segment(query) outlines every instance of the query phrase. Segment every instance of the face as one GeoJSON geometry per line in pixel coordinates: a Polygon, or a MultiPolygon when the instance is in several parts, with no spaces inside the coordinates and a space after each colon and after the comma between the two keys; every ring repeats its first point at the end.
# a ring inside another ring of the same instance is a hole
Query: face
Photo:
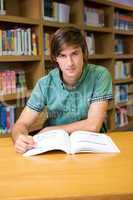
{"type": "Polygon", "coordinates": [[[61,71],[62,71],[64,81],[66,81],[69,85],[69,80],[77,81],[80,77],[82,73],[83,67],[83,53],[81,47],[74,46],[70,46],[64,45],[62,50],[59,55],[56,59],[57,62],[59,66],[61,71]]]}

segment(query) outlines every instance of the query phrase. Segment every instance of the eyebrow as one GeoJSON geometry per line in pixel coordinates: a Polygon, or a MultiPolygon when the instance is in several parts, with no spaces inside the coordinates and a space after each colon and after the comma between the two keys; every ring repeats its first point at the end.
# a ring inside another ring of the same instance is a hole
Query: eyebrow
{"type": "MultiPolygon", "coordinates": [[[[78,48],[74,48],[71,53],[78,51],[80,51],[80,49],[78,48]]],[[[62,52],[65,50],[63,50],[59,53],[59,55],[63,54],[61,55],[65,54],[62,52]]]]}

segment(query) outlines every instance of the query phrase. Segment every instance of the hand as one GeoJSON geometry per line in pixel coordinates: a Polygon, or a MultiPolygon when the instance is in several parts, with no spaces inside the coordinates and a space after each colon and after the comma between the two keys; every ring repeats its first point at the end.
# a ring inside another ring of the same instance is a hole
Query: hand
{"type": "Polygon", "coordinates": [[[21,153],[23,153],[27,150],[31,149],[37,145],[35,143],[32,136],[22,134],[18,136],[17,140],[16,140],[14,145],[15,147],[16,152],[21,153]]]}

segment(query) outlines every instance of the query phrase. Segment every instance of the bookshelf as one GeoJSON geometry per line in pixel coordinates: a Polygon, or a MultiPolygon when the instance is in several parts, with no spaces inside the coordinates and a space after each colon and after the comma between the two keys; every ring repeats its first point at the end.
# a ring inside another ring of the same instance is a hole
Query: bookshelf
{"type": "MultiPolygon", "coordinates": [[[[78,27],[82,30],[89,36],[90,32],[93,36],[95,41],[95,54],[89,55],[88,62],[102,65],[108,68],[113,78],[113,85],[114,97],[115,95],[115,86],[120,84],[126,84],[130,86],[130,92],[129,90],[130,99],[133,92],[132,88],[133,84],[133,48],[132,44],[133,40],[133,29],[123,30],[118,27],[116,28],[114,24],[114,19],[115,13],[118,13],[132,17],[133,6],[124,5],[115,3],[113,1],[103,0],[57,0],[50,1],[55,3],[54,12],[51,16],[44,17],[46,13],[44,8],[46,5],[46,1],[40,0],[22,0],[24,1],[16,0],[5,0],[5,5],[6,15],[0,15],[0,21],[3,23],[0,27],[3,30],[12,29],[16,27],[26,29],[30,28],[32,33],[33,31],[36,35],[37,51],[37,55],[0,55],[0,66],[13,70],[24,70],[26,79],[27,90],[22,98],[28,97],[29,94],[38,79],[48,72],[51,68],[50,58],[47,52],[46,43],[46,37],[51,37],[44,34],[47,33],[50,35],[59,28],[65,26],[74,26],[78,27]],[[104,20],[100,26],[95,26],[87,21],[84,20],[84,7],[94,9],[100,9],[99,13],[103,13],[101,15],[104,20]],[[115,80],[115,73],[114,66],[117,61],[121,61],[129,63],[131,64],[130,76],[123,79],[119,78],[120,79],[115,80]],[[67,5],[69,14],[69,19],[65,19],[62,21],[61,12],[59,17],[57,14],[57,7],[63,8],[61,4],[67,5]],[[120,54],[115,53],[114,50],[117,41],[116,40],[117,37],[123,40],[123,45],[124,51],[120,54]]],[[[128,124],[121,126],[116,126],[116,110],[118,106],[128,106],[128,102],[115,104],[117,103],[113,99],[109,106],[108,113],[107,122],[110,130],[122,130],[129,128],[133,123],[133,116],[127,116],[128,120],[128,124]]],[[[18,95],[20,99],[22,97],[16,93],[14,94],[8,94],[0,97],[1,102],[3,101],[7,103],[11,102],[13,105],[18,99],[18,95]]],[[[45,118],[41,116],[41,117],[34,130],[39,129],[39,128],[45,118]]],[[[17,115],[19,116],[21,109],[18,108],[17,115]]],[[[47,15],[51,15],[51,11],[48,12],[47,15]]],[[[133,105],[131,101],[130,106],[133,105]]]]}
{"type": "MultiPolygon", "coordinates": [[[[1,106],[0,108],[4,110],[2,115],[0,114],[1,118],[7,117],[8,124],[5,124],[5,119],[0,126],[0,137],[6,136],[10,136],[11,121],[16,120],[24,106],[26,100],[29,96],[31,91],[35,84],[37,79],[39,79],[44,73],[43,65],[42,44],[42,39],[41,35],[42,31],[41,22],[41,12],[40,14],[41,6],[41,1],[29,0],[20,1],[18,0],[5,0],[5,4],[4,6],[6,13],[5,15],[0,15],[0,20],[1,22],[0,29],[2,33],[0,40],[1,45],[0,48],[0,72],[4,74],[4,73],[8,72],[6,70],[14,71],[16,73],[22,69],[25,75],[26,83],[26,88],[20,91],[17,85],[17,76],[15,76],[16,85],[14,90],[4,92],[3,93],[4,81],[7,78],[5,74],[5,79],[2,79],[1,84],[2,82],[2,88],[0,88],[0,96],[1,106]],[[37,54],[33,53],[33,39],[32,41],[33,32],[36,39],[35,44],[37,47],[37,54]],[[18,43],[24,43],[22,51],[18,52],[19,48],[18,43]],[[8,36],[5,40],[8,44],[4,47],[4,32],[6,36],[8,36]],[[9,111],[12,106],[13,108],[12,112],[9,111]],[[29,44],[26,47],[26,41],[29,44]],[[29,33],[25,31],[29,29],[29,33]],[[9,33],[11,37],[9,38],[9,33]]],[[[9,84],[12,85],[12,77],[9,84]]],[[[35,128],[38,127],[40,126],[36,124],[35,128]]],[[[34,130],[33,126],[32,131],[34,130]]],[[[7,88],[7,81],[6,86],[7,88]]]]}

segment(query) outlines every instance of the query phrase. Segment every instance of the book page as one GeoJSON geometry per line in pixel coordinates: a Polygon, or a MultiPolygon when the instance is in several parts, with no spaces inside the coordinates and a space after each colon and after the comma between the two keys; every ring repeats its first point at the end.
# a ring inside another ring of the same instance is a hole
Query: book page
{"type": "Polygon", "coordinates": [[[119,152],[119,150],[117,146],[114,143],[110,137],[105,134],[91,132],[85,131],[76,131],[72,133],[70,137],[71,149],[71,153],[84,152],[93,152],[110,153],[108,152],[112,153],[119,152]]]}
{"type": "Polygon", "coordinates": [[[29,156],[39,154],[43,152],[45,152],[53,150],[61,150],[67,153],[70,153],[70,142],[68,133],[63,130],[50,130],[52,131],[47,131],[42,133],[36,134],[33,138],[36,143],[36,147],[29,150],[22,155],[25,156],[29,156]]]}

